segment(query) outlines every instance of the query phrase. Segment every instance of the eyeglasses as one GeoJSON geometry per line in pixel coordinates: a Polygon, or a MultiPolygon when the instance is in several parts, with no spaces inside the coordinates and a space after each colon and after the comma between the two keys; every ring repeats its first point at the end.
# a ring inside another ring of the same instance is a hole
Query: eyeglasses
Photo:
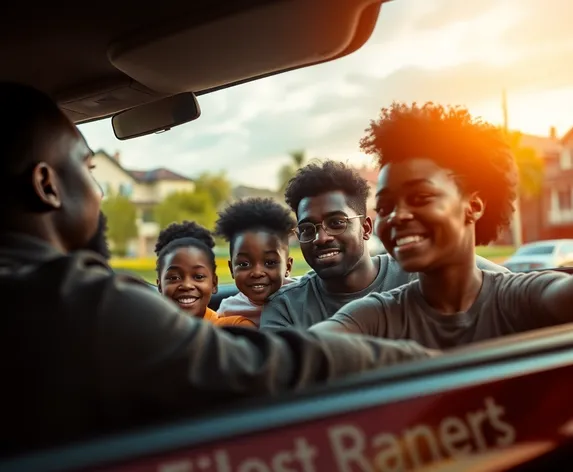
{"type": "Polygon", "coordinates": [[[363,217],[364,215],[353,216],[351,217],[334,215],[324,219],[321,223],[316,224],[308,222],[302,223],[297,226],[295,230],[298,240],[302,243],[306,243],[314,241],[321,227],[327,235],[334,236],[339,235],[345,232],[348,226],[350,220],[363,217]]]}

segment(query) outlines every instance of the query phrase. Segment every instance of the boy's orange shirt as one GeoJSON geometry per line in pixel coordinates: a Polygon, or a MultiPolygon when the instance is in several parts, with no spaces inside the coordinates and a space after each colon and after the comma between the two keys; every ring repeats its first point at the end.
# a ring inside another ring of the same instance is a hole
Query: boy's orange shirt
{"type": "Polygon", "coordinates": [[[214,311],[209,308],[207,308],[203,319],[212,323],[218,326],[238,326],[251,328],[258,329],[257,325],[252,321],[242,316],[233,316],[221,317],[214,311]]]}

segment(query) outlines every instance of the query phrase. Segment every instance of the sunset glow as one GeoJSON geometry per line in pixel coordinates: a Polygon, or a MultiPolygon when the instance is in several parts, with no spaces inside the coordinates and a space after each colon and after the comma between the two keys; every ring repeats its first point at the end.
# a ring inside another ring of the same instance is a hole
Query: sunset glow
{"type": "Polygon", "coordinates": [[[288,160],[288,151],[295,149],[306,149],[310,157],[364,161],[358,150],[358,142],[370,119],[375,117],[380,109],[395,100],[464,105],[474,114],[496,124],[502,124],[502,90],[507,90],[509,127],[528,133],[546,136],[553,125],[561,136],[573,126],[573,28],[569,25],[573,14],[573,3],[566,0],[484,0],[464,3],[458,0],[395,0],[383,5],[376,29],[369,41],[356,53],[336,61],[283,74],[200,97],[203,114],[199,120],[166,133],[123,142],[115,140],[108,119],[81,127],[91,145],[112,152],[121,151],[125,163],[131,167],[147,168],[163,164],[191,176],[207,170],[226,169],[234,182],[254,185],[263,179],[273,185],[277,169],[288,160]]]}

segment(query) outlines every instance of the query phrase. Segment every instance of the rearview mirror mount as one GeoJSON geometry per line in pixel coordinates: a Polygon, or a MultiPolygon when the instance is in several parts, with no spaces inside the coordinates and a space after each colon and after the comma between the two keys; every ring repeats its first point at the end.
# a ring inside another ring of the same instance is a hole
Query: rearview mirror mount
{"type": "Polygon", "coordinates": [[[126,110],[118,113],[112,117],[112,125],[116,138],[120,140],[125,140],[150,134],[166,131],[176,126],[193,121],[200,117],[201,112],[199,104],[195,95],[189,92],[176,95],[126,110]]]}

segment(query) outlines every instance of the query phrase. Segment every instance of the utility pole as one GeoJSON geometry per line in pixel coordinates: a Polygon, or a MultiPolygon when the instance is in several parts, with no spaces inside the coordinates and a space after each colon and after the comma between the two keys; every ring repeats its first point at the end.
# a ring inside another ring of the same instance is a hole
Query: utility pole
{"type": "MultiPolygon", "coordinates": [[[[517,196],[515,203],[515,211],[513,216],[513,220],[511,225],[513,244],[516,249],[522,245],[522,225],[519,187],[518,185],[517,196]]],[[[502,102],[503,124],[503,129],[507,136],[509,133],[508,107],[506,90],[505,87],[502,91],[502,102]]]]}

